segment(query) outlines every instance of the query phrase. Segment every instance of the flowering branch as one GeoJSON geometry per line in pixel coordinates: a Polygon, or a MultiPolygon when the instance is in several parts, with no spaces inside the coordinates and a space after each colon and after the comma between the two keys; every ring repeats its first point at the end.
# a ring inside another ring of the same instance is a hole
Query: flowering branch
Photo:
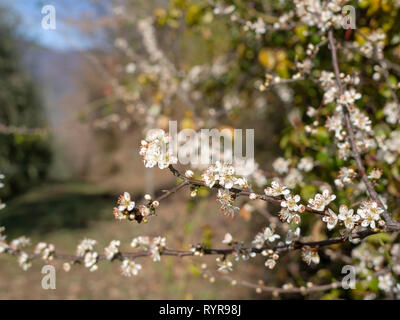
{"type": "MultiPolygon", "coordinates": [[[[394,220],[388,212],[382,202],[380,198],[367,176],[366,171],[362,162],[360,154],[356,145],[354,134],[354,130],[353,126],[351,122],[349,110],[345,104],[342,104],[342,108],[345,122],[353,155],[362,180],[367,188],[369,194],[374,201],[378,203],[383,210],[383,216],[386,221],[386,228],[393,231],[396,230],[400,230],[400,223],[394,220]]],[[[332,59],[332,63],[340,95],[344,94],[344,90],[340,78],[340,73],[335,42],[332,29],[328,31],[328,36],[330,47],[332,59]]]]}

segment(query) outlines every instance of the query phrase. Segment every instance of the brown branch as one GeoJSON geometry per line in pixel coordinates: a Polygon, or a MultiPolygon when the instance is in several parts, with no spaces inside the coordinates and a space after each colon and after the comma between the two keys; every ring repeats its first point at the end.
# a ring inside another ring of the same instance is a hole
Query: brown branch
{"type": "MultiPolygon", "coordinates": [[[[242,253],[254,253],[259,254],[266,250],[271,250],[278,253],[290,251],[294,250],[298,250],[304,247],[311,247],[316,249],[340,243],[344,243],[348,241],[348,237],[336,237],[318,241],[296,241],[291,244],[280,244],[272,247],[265,246],[261,248],[251,247],[247,248],[236,242],[229,248],[224,249],[218,248],[205,248],[201,246],[198,250],[202,255],[220,255],[225,256],[242,253]]],[[[130,252],[120,252],[115,256],[113,260],[133,259],[151,256],[151,252],[147,249],[142,251],[130,252]]],[[[195,251],[189,250],[179,250],[163,248],[164,249],[160,249],[160,255],[181,257],[194,256],[196,255],[195,251]]],[[[84,256],[54,252],[53,259],[68,260],[75,263],[83,262],[84,256]]],[[[376,232],[368,229],[353,234],[352,239],[362,239],[376,233],[376,232]]],[[[4,253],[17,256],[23,251],[19,249],[15,250],[9,247],[4,253]]],[[[30,260],[40,259],[41,255],[36,253],[28,255],[30,260]]],[[[107,260],[106,255],[102,254],[98,254],[98,261],[107,260]]]]}

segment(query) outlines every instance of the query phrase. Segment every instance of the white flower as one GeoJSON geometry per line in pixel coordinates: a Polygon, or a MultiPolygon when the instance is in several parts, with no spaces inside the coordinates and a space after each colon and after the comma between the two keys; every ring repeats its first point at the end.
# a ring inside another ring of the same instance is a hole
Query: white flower
{"type": "Polygon", "coordinates": [[[152,200],[152,198],[150,194],[145,194],[144,197],[145,200],[150,201],[152,200]]]}
{"type": "Polygon", "coordinates": [[[383,109],[383,112],[386,117],[386,121],[391,124],[396,124],[400,119],[400,115],[399,113],[400,107],[397,103],[393,102],[390,102],[386,103],[383,109]]]}
{"type": "Polygon", "coordinates": [[[71,270],[71,266],[70,263],[67,262],[63,264],[63,269],[65,272],[69,272],[71,270]]]}
{"type": "Polygon", "coordinates": [[[357,211],[358,215],[362,218],[361,226],[366,227],[370,226],[371,228],[375,228],[376,226],[376,221],[380,220],[380,216],[384,211],[383,209],[379,207],[377,203],[374,201],[365,201],[361,204],[360,208],[357,211]]]}
{"type": "Polygon", "coordinates": [[[359,93],[353,88],[349,89],[351,90],[346,90],[339,98],[337,102],[341,105],[353,105],[355,101],[361,99],[362,95],[359,93]]]}
{"type": "Polygon", "coordinates": [[[83,257],[87,251],[92,251],[97,242],[96,240],[90,239],[85,238],[85,239],[81,241],[81,242],[77,247],[77,254],[79,257],[83,257]]]}
{"type": "Polygon", "coordinates": [[[55,251],[55,248],[53,244],[48,244],[44,242],[39,242],[36,246],[34,252],[35,254],[40,255],[43,260],[49,260],[49,261],[53,259],[55,251]]]}
{"type": "Polygon", "coordinates": [[[329,203],[335,199],[336,199],[336,195],[331,194],[326,188],[325,190],[323,190],[322,194],[318,193],[315,196],[315,197],[308,200],[309,206],[311,208],[314,210],[319,211],[324,211],[326,206],[330,204],[329,203]]]}
{"type": "Polygon", "coordinates": [[[308,201],[309,205],[308,206],[314,210],[319,211],[324,211],[325,207],[324,200],[323,202],[322,195],[318,193],[317,193],[314,198],[309,199],[308,201]]]}
{"type": "Polygon", "coordinates": [[[301,159],[298,164],[298,169],[302,170],[306,172],[308,172],[312,170],[314,166],[313,159],[310,157],[305,157],[301,159]]]}
{"type": "Polygon", "coordinates": [[[166,245],[166,238],[164,237],[159,236],[154,238],[153,239],[153,245],[160,246],[158,247],[164,248],[166,245]]]}
{"type": "Polygon", "coordinates": [[[150,242],[150,241],[149,237],[145,236],[139,236],[135,238],[134,238],[131,243],[131,247],[136,248],[140,247],[145,249],[149,246],[150,242]]]}
{"type": "Polygon", "coordinates": [[[218,271],[224,273],[225,273],[229,272],[233,270],[233,265],[231,261],[226,259],[222,261],[219,261],[218,266],[218,271]]]}
{"type": "Polygon", "coordinates": [[[279,213],[279,217],[283,222],[287,221],[289,223],[299,224],[301,220],[301,219],[298,213],[287,209],[281,209],[281,210],[279,213]]]}
{"type": "Polygon", "coordinates": [[[265,262],[265,266],[269,268],[269,269],[273,269],[275,267],[276,263],[277,262],[273,259],[269,259],[265,262]]]}
{"type": "Polygon", "coordinates": [[[266,31],[266,26],[264,22],[261,18],[258,18],[256,22],[252,25],[253,30],[258,34],[264,34],[266,31]]]}
{"type": "Polygon", "coordinates": [[[322,198],[324,202],[325,206],[329,205],[329,203],[336,199],[336,195],[332,194],[331,194],[329,190],[325,189],[326,190],[323,190],[322,194],[322,198]]]}
{"type": "Polygon", "coordinates": [[[112,240],[109,245],[110,246],[105,247],[104,252],[107,260],[111,260],[117,255],[119,251],[120,241],[118,240],[112,240]]]}
{"type": "Polygon", "coordinates": [[[274,197],[282,195],[286,195],[290,193],[290,189],[289,191],[286,186],[281,185],[279,182],[274,180],[274,181],[271,182],[271,187],[267,187],[264,191],[267,196],[274,196],[274,197]]]}
{"type": "Polygon", "coordinates": [[[225,7],[219,6],[221,5],[216,4],[215,8],[213,9],[213,13],[216,15],[226,15],[230,14],[235,10],[235,6],[234,5],[230,5],[225,7]]]}
{"type": "Polygon", "coordinates": [[[280,239],[280,236],[276,234],[274,234],[273,230],[272,230],[268,227],[264,229],[263,235],[266,240],[272,243],[277,239],[280,239]]]}
{"type": "Polygon", "coordinates": [[[320,260],[320,258],[316,249],[306,246],[302,248],[302,259],[309,265],[313,264],[311,263],[318,264],[319,264],[320,260]]]}
{"type": "Polygon", "coordinates": [[[15,239],[11,241],[10,246],[10,248],[14,250],[18,250],[24,247],[31,245],[31,240],[25,236],[21,236],[21,237],[15,239]]]}
{"type": "Polygon", "coordinates": [[[217,183],[226,189],[230,189],[234,187],[234,186],[238,187],[243,188],[247,187],[247,181],[243,178],[239,178],[235,176],[235,169],[232,165],[219,162],[221,161],[216,161],[215,165],[213,165],[207,168],[202,175],[202,179],[209,188],[211,188],[217,183]]]}
{"type": "Polygon", "coordinates": [[[257,197],[258,196],[254,193],[250,193],[249,195],[249,199],[251,200],[255,200],[257,197]]]}
{"type": "Polygon", "coordinates": [[[121,266],[122,274],[123,275],[127,277],[136,276],[138,273],[142,268],[142,266],[141,265],[136,263],[133,261],[128,259],[124,259],[121,266]]]}
{"type": "Polygon", "coordinates": [[[164,237],[159,237],[161,236],[153,238],[153,240],[150,247],[151,256],[152,256],[154,262],[162,260],[161,259],[161,252],[164,247],[165,249],[166,243],[166,238],[164,237]]]}
{"type": "Polygon", "coordinates": [[[386,273],[386,274],[378,276],[378,288],[386,292],[390,292],[394,285],[394,283],[392,275],[388,273],[386,273]]]}
{"type": "Polygon", "coordinates": [[[232,243],[233,239],[232,235],[230,233],[226,233],[224,238],[222,242],[222,243],[230,245],[232,243]]]}
{"type": "Polygon", "coordinates": [[[18,262],[21,268],[25,271],[29,269],[32,265],[31,260],[30,262],[29,255],[25,252],[21,252],[18,257],[18,262]]]}
{"type": "Polygon", "coordinates": [[[86,268],[89,268],[90,272],[98,270],[97,269],[97,265],[96,265],[98,257],[98,253],[96,252],[87,252],[84,257],[84,263],[86,268]]]}
{"type": "Polygon", "coordinates": [[[274,161],[272,165],[275,171],[279,173],[279,174],[283,174],[288,172],[289,164],[290,166],[290,161],[285,159],[281,157],[279,157],[274,161]]]}
{"type": "Polygon", "coordinates": [[[294,196],[290,194],[286,194],[285,196],[285,200],[281,201],[281,207],[286,208],[291,211],[299,212],[303,212],[304,210],[304,206],[300,204],[297,204],[301,199],[299,195],[294,195],[294,196]]]}
{"type": "Polygon", "coordinates": [[[332,116],[327,118],[325,125],[329,131],[331,131],[335,132],[335,137],[342,141],[343,137],[343,127],[342,118],[339,114],[335,114],[332,116]]]}
{"type": "Polygon", "coordinates": [[[139,205],[138,208],[139,213],[144,217],[148,217],[149,216],[151,212],[149,208],[147,206],[143,205],[139,205]]]}
{"type": "Polygon", "coordinates": [[[127,218],[127,216],[117,208],[115,206],[113,209],[113,214],[115,219],[118,220],[122,220],[127,218]]]}
{"type": "Polygon", "coordinates": [[[239,211],[239,207],[234,206],[234,200],[231,195],[229,191],[224,189],[219,189],[217,195],[217,200],[220,204],[221,205],[220,209],[223,213],[225,215],[229,216],[234,217],[237,212],[239,211]]]}
{"type": "Polygon", "coordinates": [[[135,202],[133,201],[131,201],[131,197],[129,193],[125,191],[123,195],[119,197],[118,202],[118,210],[122,212],[126,210],[128,211],[132,211],[135,206],[135,202]]]}
{"type": "Polygon", "coordinates": [[[349,208],[344,204],[340,206],[339,211],[338,219],[342,221],[347,229],[351,230],[354,228],[355,224],[360,218],[361,217],[357,214],[353,214],[355,210],[351,209],[347,209],[349,208]]]}
{"type": "Polygon", "coordinates": [[[131,74],[135,72],[136,70],[136,65],[134,63],[130,63],[126,65],[125,69],[126,73],[131,74]]]}
{"type": "Polygon", "coordinates": [[[332,230],[336,225],[338,221],[338,218],[336,214],[330,209],[328,209],[329,214],[324,216],[322,219],[323,221],[327,223],[327,226],[328,230],[332,230]]]}
{"type": "Polygon", "coordinates": [[[274,231],[270,228],[268,227],[263,230],[263,231],[256,234],[255,238],[252,242],[252,243],[255,247],[259,249],[263,247],[266,241],[273,243],[276,239],[280,239],[280,236],[274,233],[274,231]]]}
{"type": "Polygon", "coordinates": [[[351,120],[354,126],[358,128],[367,132],[371,132],[372,130],[371,125],[372,123],[370,119],[366,115],[359,111],[359,109],[355,109],[351,114],[351,120]]]}
{"type": "Polygon", "coordinates": [[[146,168],[151,168],[157,165],[161,169],[165,169],[171,164],[176,164],[177,160],[171,147],[170,146],[170,138],[163,130],[159,129],[160,130],[152,130],[150,134],[147,136],[146,140],[142,140],[140,148],[140,154],[142,157],[146,168]]]}
{"type": "Polygon", "coordinates": [[[344,185],[351,183],[352,181],[356,176],[357,175],[354,169],[345,167],[341,167],[339,171],[339,175],[338,179],[335,179],[335,184],[339,187],[341,188],[345,186],[344,185]]]}
{"type": "Polygon", "coordinates": [[[382,170],[375,168],[373,168],[369,174],[368,177],[369,179],[376,180],[380,179],[382,175],[382,170]]]}
{"type": "Polygon", "coordinates": [[[192,178],[194,176],[194,172],[192,170],[188,170],[185,172],[185,176],[188,178],[192,178]]]}

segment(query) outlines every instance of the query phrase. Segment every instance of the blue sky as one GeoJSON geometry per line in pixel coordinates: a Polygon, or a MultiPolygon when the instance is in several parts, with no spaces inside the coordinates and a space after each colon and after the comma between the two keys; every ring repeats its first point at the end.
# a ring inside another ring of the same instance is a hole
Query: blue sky
{"type": "Polygon", "coordinates": [[[77,18],[81,13],[90,12],[90,5],[87,1],[81,0],[0,0],[0,5],[11,10],[12,12],[16,13],[20,20],[18,27],[18,31],[22,36],[35,41],[44,46],[54,49],[62,50],[79,49],[85,49],[93,46],[95,41],[85,35],[75,28],[63,22],[63,18],[77,18]],[[42,28],[41,21],[44,16],[41,12],[43,5],[53,5],[56,10],[56,30],[46,30],[42,28]]]}

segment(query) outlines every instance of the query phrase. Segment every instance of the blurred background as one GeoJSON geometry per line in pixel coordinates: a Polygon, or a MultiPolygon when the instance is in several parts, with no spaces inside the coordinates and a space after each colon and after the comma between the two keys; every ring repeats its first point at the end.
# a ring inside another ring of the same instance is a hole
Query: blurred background
{"type": "MultiPolygon", "coordinates": [[[[115,110],[130,104],[115,87],[121,83],[128,90],[132,87],[126,83],[127,67],[130,58],[116,40],[123,36],[134,49],[141,46],[135,23],[137,19],[162,14],[169,6],[166,1],[125,1],[118,3],[106,0],[93,1],[74,0],[70,1],[2,0],[0,6],[0,170],[6,177],[1,196],[7,207],[0,215],[0,225],[5,225],[9,239],[25,234],[35,243],[39,240],[55,244],[58,252],[74,252],[79,241],[85,237],[97,239],[99,250],[113,239],[120,239],[128,251],[131,238],[139,235],[166,236],[168,247],[187,249],[190,244],[202,241],[219,246],[228,225],[232,233],[244,240],[251,240],[250,227],[257,231],[262,220],[250,217],[251,213],[244,209],[239,219],[231,220],[219,213],[215,200],[205,195],[199,200],[191,201],[187,190],[163,203],[158,216],[146,225],[114,222],[112,211],[117,195],[126,190],[139,200],[145,192],[158,193],[163,189],[173,186],[175,182],[170,175],[157,169],[145,170],[137,150],[144,129],[165,123],[165,114],[154,122],[137,119],[119,129],[112,125],[122,122],[115,110]],[[56,9],[56,30],[42,29],[42,7],[53,4],[56,9]],[[117,11],[124,4],[132,14],[131,20],[120,19],[117,11]]],[[[140,277],[128,278],[121,277],[118,264],[102,264],[98,271],[93,273],[82,267],[73,268],[70,273],[64,273],[61,262],[53,262],[57,267],[57,289],[46,291],[41,288],[41,262],[37,261],[29,271],[23,272],[13,258],[0,256],[0,299],[121,299],[252,298],[257,294],[252,290],[237,287],[234,291],[228,283],[212,283],[202,278],[195,260],[163,257],[161,263],[142,261],[144,267],[140,277]]],[[[183,30],[171,24],[158,30],[162,47],[177,66],[187,70],[195,65],[217,58],[221,49],[227,53],[227,43],[217,43],[224,30],[218,31],[211,44],[205,30],[183,30]]],[[[189,127],[193,118],[181,101],[172,100],[170,106],[189,127]]],[[[142,103],[142,109],[154,111],[162,97],[153,90],[143,94],[151,103],[142,103]]],[[[264,269],[260,260],[260,267],[246,267],[245,279],[264,269]]],[[[142,83],[150,80],[142,76],[142,83]]],[[[211,257],[210,264],[216,264],[211,257]]]]}

